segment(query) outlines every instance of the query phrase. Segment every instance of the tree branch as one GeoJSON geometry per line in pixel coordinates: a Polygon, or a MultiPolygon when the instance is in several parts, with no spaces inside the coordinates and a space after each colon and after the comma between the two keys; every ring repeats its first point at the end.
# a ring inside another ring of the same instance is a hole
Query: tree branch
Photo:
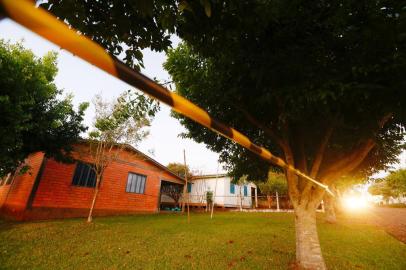
{"type": "MultiPolygon", "coordinates": [[[[333,182],[341,176],[349,173],[358,167],[362,163],[373,148],[375,147],[376,143],[374,139],[370,137],[366,142],[351,153],[348,157],[343,159],[338,166],[334,165],[324,172],[321,178],[322,182],[328,185],[332,184],[333,182]]],[[[378,130],[382,129],[387,122],[392,118],[392,113],[388,113],[383,118],[378,121],[378,130]]],[[[313,201],[312,199],[313,204],[317,204],[322,198],[324,194],[324,190],[319,189],[315,191],[313,201]]]]}
{"type": "Polygon", "coordinates": [[[248,112],[242,105],[238,105],[238,107],[234,102],[233,106],[242,113],[246,120],[250,123],[257,127],[263,131],[272,138],[272,139],[276,141],[278,145],[282,148],[282,139],[271,129],[266,126],[266,125],[259,121],[248,112]]]}
{"type": "Polygon", "coordinates": [[[316,178],[318,173],[324,156],[325,150],[328,144],[328,142],[332,134],[333,130],[333,125],[330,125],[321,141],[315,156],[309,176],[313,178],[316,178]]]}
{"type": "MultiPolygon", "coordinates": [[[[317,149],[309,176],[314,179],[316,178],[320,169],[321,164],[323,160],[325,151],[328,144],[329,139],[330,139],[333,132],[334,126],[334,124],[331,124],[328,128],[325,134],[321,140],[318,149],[317,149]]],[[[309,193],[310,193],[313,186],[313,182],[307,181],[307,183],[304,189],[303,190],[301,198],[301,203],[304,203],[304,198],[309,198],[309,193]]],[[[307,200],[306,203],[308,202],[307,200]]]]}
{"type": "MultiPolygon", "coordinates": [[[[296,163],[299,170],[308,175],[308,169],[307,158],[303,138],[300,133],[301,132],[296,132],[295,136],[296,138],[298,150],[297,153],[297,159],[296,163]]],[[[303,191],[307,185],[311,182],[301,177],[298,177],[298,187],[299,191],[303,192],[303,191]]]]}
{"type": "MultiPolygon", "coordinates": [[[[324,179],[327,175],[334,174],[338,171],[341,171],[345,169],[349,172],[357,167],[363,160],[376,144],[375,140],[374,138],[370,138],[360,145],[353,151],[347,156],[343,158],[339,161],[335,163],[325,170],[322,174],[324,179]]],[[[384,116],[378,121],[378,129],[376,130],[381,130],[384,126],[390,119],[392,117],[392,113],[389,113],[384,116]]]]}
{"type": "MultiPolygon", "coordinates": [[[[298,184],[298,177],[296,174],[289,170],[285,170],[285,173],[288,184],[288,188],[289,196],[295,208],[298,205],[299,201],[300,195],[297,184],[298,184]]],[[[294,155],[289,144],[286,140],[283,144],[283,150],[285,155],[286,163],[292,166],[295,167],[294,155]]]]}

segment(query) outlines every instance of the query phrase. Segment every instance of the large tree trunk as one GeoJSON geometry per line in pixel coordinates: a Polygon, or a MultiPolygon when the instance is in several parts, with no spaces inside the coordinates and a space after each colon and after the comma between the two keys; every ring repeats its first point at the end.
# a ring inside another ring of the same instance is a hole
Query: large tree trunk
{"type": "Polygon", "coordinates": [[[315,209],[305,209],[298,207],[295,211],[296,242],[296,259],[299,269],[314,270],[322,270],[327,269],[322,255],[318,237],[317,229],[316,224],[316,213],[315,209]]]}
{"type": "Polygon", "coordinates": [[[95,189],[92,202],[89,213],[87,220],[88,223],[91,223],[92,221],[92,216],[94,208],[98,194],[99,190],[99,187],[100,177],[97,177],[95,188],[95,189]]]}
{"type": "Polygon", "coordinates": [[[336,223],[336,218],[335,205],[336,203],[334,198],[328,194],[327,193],[324,197],[325,218],[325,221],[329,223],[334,224],[336,223]]]}

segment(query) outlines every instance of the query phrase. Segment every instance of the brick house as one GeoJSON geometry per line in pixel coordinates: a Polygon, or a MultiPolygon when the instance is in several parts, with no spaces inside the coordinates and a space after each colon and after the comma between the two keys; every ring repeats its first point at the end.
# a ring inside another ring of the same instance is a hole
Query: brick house
{"type": "MultiPolygon", "coordinates": [[[[30,167],[30,172],[20,175],[9,176],[0,180],[0,213],[5,217],[17,220],[34,220],[56,218],[81,217],[87,216],[93,195],[95,183],[95,176],[89,165],[91,161],[88,145],[83,142],[74,146],[73,156],[77,162],[70,164],[60,163],[51,158],[46,158],[42,152],[32,153],[25,161],[30,167]]],[[[120,153],[119,157],[106,168],[104,174],[94,212],[94,216],[111,215],[119,215],[144,212],[150,213],[159,211],[161,202],[161,184],[184,185],[184,180],[161,164],[132,147],[128,146],[120,153]]]]}

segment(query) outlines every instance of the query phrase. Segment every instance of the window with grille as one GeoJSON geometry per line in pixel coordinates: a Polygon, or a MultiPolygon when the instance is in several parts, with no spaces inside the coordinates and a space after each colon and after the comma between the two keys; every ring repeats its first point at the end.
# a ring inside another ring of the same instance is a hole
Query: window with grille
{"type": "Polygon", "coordinates": [[[76,167],[72,182],[72,185],[76,186],[85,187],[89,187],[94,188],[96,184],[96,175],[91,165],[82,162],[78,162],[76,166],[76,167]]]}
{"type": "Polygon", "coordinates": [[[135,193],[144,194],[145,190],[146,178],[146,176],[144,175],[133,173],[129,173],[127,182],[126,191],[127,192],[135,193]]]}

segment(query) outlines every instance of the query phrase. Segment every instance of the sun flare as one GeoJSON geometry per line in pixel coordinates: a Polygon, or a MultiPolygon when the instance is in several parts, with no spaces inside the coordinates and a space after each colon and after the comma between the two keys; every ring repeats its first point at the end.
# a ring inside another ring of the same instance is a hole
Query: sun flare
{"type": "Polygon", "coordinates": [[[364,209],[368,207],[368,202],[366,199],[366,198],[359,196],[348,196],[343,199],[343,203],[345,207],[346,208],[350,210],[360,210],[364,209]]]}

